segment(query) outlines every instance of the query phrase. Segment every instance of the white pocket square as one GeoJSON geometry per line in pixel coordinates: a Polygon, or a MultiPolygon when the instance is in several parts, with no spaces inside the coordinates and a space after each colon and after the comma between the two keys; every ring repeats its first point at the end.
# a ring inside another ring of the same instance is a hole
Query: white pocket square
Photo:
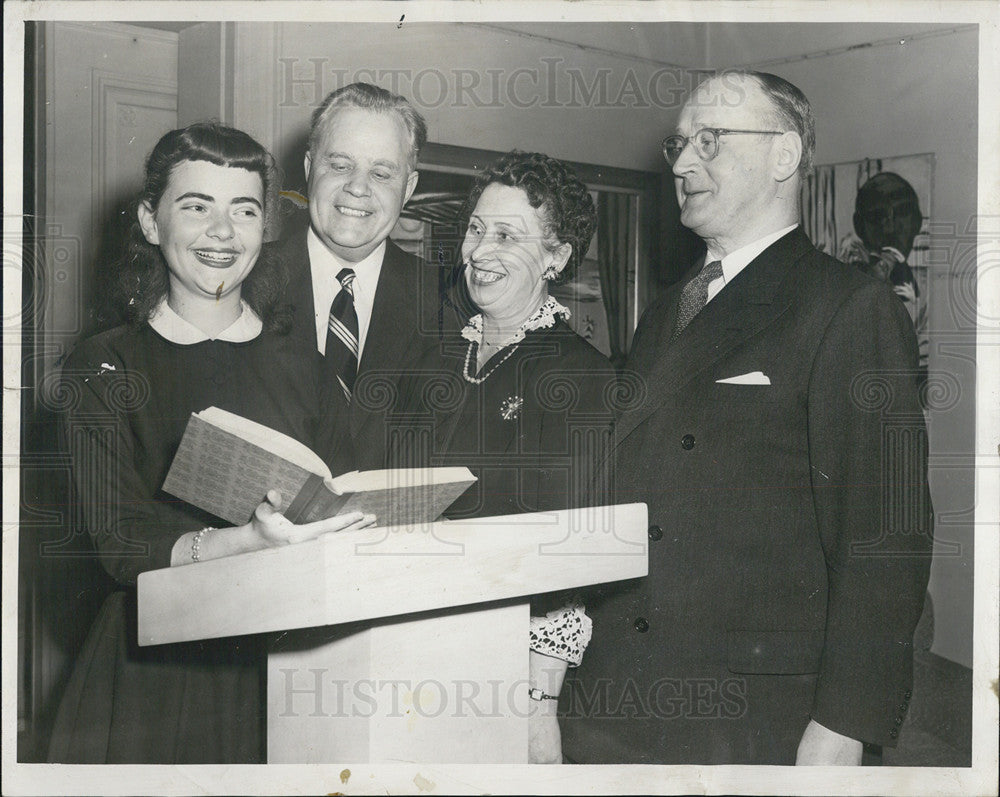
{"type": "Polygon", "coordinates": [[[771,385],[769,377],[760,371],[755,371],[732,377],[716,380],[716,384],[764,385],[771,385]]]}

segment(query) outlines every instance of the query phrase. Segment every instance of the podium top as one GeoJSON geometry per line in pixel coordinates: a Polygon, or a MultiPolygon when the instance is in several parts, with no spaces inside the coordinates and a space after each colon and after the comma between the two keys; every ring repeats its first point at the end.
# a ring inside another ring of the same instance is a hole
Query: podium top
{"type": "Polygon", "coordinates": [[[138,580],[138,635],[140,646],[343,623],[502,600],[644,576],[648,573],[646,504],[623,505],[369,529],[329,534],[304,543],[142,573],[138,580]]]}

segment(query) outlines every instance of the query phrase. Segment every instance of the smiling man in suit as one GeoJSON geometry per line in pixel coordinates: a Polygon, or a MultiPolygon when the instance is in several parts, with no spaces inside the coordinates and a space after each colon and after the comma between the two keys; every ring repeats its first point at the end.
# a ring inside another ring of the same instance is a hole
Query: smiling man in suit
{"type": "Polygon", "coordinates": [[[664,155],[673,170],[683,223],[705,240],[707,257],[644,314],[627,365],[645,380],[646,399],[622,415],[617,426],[614,478],[618,502],[643,501],[649,505],[649,576],[609,590],[587,606],[593,617],[593,639],[562,703],[564,755],[577,763],[861,764],[863,752],[894,744],[911,696],[913,632],[921,611],[929,571],[931,510],[926,480],[926,433],[916,391],[917,344],[906,311],[887,286],[818,252],[798,227],[801,180],[811,167],[815,126],[809,103],[796,87],[771,74],[743,72],[718,75],[700,84],[682,110],[676,131],[663,142],[664,155]]]}
{"type": "Polygon", "coordinates": [[[441,271],[402,250],[388,238],[418,182],[417,159],[427,136],[425,121],[405,98],[367,83],[354,83],[333,91],[314,112],[304,166],[308,184],[309,224],[293,228],[281,246],[290,276],[290,298],[295,308],[293,332],[315,342],[328,372],[329,399],[321,447],[334,473],[355,469],[382,468],[386,442],[382,410],[403,370],[414,361],[424,345],[435,340],[446,320],[441,307],[441,271]],[[371,391],[354,391],[355,384],[366,374],[371,391]]]}

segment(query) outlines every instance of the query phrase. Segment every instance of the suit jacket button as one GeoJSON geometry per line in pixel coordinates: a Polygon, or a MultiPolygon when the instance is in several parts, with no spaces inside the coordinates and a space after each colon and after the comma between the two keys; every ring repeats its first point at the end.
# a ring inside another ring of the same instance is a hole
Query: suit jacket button
{"type": "Polygon", "coordinates": [[[681,443],[681,447],[685,450],[690,450],[694,448],[695,444],[695,438],[692,434],[687,434],[682,437],[681,443]]]}
{"type": "Polygon", "coordinates": [[[890,730],[889,735],[892,739],[896,739],[898,736],[899,731],[895,728],[894,728],[890,730]]]}
{"type": "Polygon", "coordinates": [[[911,690],[906,690],[904,694],[904,698],[907,700],[911,699],[912,694],[911,690]]]}
{"type": "Polygon", "coordinates": [[[649,627],[648,621],[644,618],[640,617],[634,621],[634,627],[636,631],[640,633],[644,633],[648,631],[649,627]]]}
{"type": "Polygon", "coordinates": [[[661,539],[663,535],[662,530],[660,526],[654,524],[649,527],[648,531],[648,535],[649,539],[653,541],[657,541],[661,539]]]}
{"type": "Polygon", "coordinates": [[[895,724],[899,727],[901,725],[903,720],[901,716],[896,716],[894,720],[895,724]]]}

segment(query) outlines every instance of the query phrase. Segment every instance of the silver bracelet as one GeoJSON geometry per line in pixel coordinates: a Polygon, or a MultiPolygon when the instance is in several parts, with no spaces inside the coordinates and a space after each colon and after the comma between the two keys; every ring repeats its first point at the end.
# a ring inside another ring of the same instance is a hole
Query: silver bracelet
{"type": "Polygon", "coordinates": [[[207,532],[215,530],[215,527],[206,527],[195,533],[192,542],[191,557],[193,562],[200,562],[200,544],[203,537],[207,532]]]}

